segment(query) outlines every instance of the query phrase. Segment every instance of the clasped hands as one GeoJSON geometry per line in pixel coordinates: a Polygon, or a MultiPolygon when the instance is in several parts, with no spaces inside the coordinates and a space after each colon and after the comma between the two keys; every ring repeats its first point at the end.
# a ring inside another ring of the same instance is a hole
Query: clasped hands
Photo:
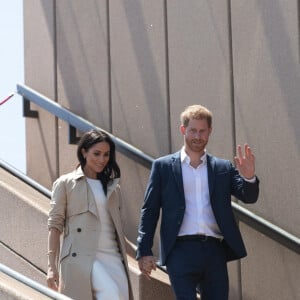
{"type": "Polygon", "coordinates": [[[153,256],[142,256],[138,261],[139,268],[143,275],[144,274],[150,281],[150,277],[152,270],[156,270],[156,264],[155,260],[153,256]]]}

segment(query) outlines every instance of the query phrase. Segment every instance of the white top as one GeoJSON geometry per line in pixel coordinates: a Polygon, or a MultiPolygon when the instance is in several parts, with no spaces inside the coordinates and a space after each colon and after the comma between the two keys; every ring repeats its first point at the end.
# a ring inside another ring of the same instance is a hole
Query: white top
{"type": "Polygon", "coordinates": [[[103,187],[99,179],[95,179],[87,178],[87,181],[92,190],[96,203],[101,228],[100,229],[100,233],[98,245],[98,252],[113,253],[119,253],[118,245],[117,243],[115,229],[113,222],[109,213],[107,209],[107,198],[104,192],[103,187]]]}
{"type": "Polygon", "coordinates": [[[186,208],[182,224],[178,236],[185,235],[200,234],[222,238],[222,236],[211,207],[208,183],[207,164],[207,157],[206,152],[201,158],[201,163],[196,169],[190,165],[190,158],[182,147],[181,154],[181,161],[183,181],[186,208]]]}

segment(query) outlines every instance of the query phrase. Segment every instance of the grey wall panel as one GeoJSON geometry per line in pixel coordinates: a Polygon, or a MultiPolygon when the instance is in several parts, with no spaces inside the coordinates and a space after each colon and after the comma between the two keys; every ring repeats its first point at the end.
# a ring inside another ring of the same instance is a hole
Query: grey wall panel
{"type": "Polygon", "coordinates": [[[242,260],[242,269],[243,300],[262,299],[280,299],[291,300],[300,299],[300,288],[299,284],[300,268],[300,264],[299,255],[281,246],[268,238],[245,225],[241,225],[242,231],[245,237],[245,242],[248,252],[248,256],[242,260]]]}
{"type": "MultiPolygon", "coordinates": [[[[54,33],[54,1],[29,0],[31,1],[24,1],[24,39],[25,83],[32,88],[49,97],[55,100],[55,71],[54,42],[55,38],[54,33]]],[[[26,135],[26,152],[27,174],[50,189],[53,180],[57,177],[57,170],[56,131],[55,118],[43,110],[31,104],[32,110],[38,110],[39,114],[39,119],[26,118],[26,131],[31,133],[26,135]]]]}
{"type": "MultiPolygon", "coordinates": [[[[120,154],[117,155],[117,160],[121,169],[121,178],[120,182],[122,198],[122,214],[124,225],[125,226],[124,231],[126,236],[132,243],[136,244],[137,240],[138,231],[138,227],[140,220],[140,214],[141,208],[143,204],[144,196],[149,175],[149,170],[139,165],[133,161],[120,154]]],[[[159,257],[159,238],[160,218],[155,233],[153,248],[153,252],[156,257],[159,257]]]]}
{"type": "Polygon", "coordinates": [[[111,70],[113,133],[151,155],[155,157],[169,152],[168,110],[167,105],[166,82],[165,32],[164,1],[141,1],[118,0],[110,2],[110,29],[111,51],[111,70]]]}
{"type": "MultiPolygon", "coordinates": [[[[143,167],[139,165],[119,153],[117,156],[117,160],[121,169],[121,178],[120,182],[122,197],[122,205],[123,219],[125,227],[125,233],[127,238],[136,245],[136,241],[138,232],[138,226],[140,219],[140,210],[142,206],[144,196],[144,192],[146,188],[146,183],[148,179],[149,171],[143,167]]],[[[158,256],[157,246],[158,240],[156,237],[155,246],[155,251],[158,256]]]]}
{"type": "MultiPolygon", "coordinates": [[[[110,23],[111,59],[112,113],[112,133],[152,156],[156,157],[169,152],[168,110],[166,86],[166,65],[164,1],[110,1],[109,15],[110,23]]],[[[149,174],[148,170],[121,156],[120,164],[122,173],[122,191],[125,199],[126,231],[127,236],[134,242],[136,242],[138,224],[146,186],[149,174]]],[[[154,251],[158,255],[157,246],[158,240],[156,237],[154,251]]]]}
{"type": "Polygon", "coordinates": [[[183,141],[179,131],[179,113],[187,106],[193,104],[202,104],[208,107],[214,113],[213,128],[213,132],[210,143],[208,148],[218,155],[231,159],[232,155],[233,139],[231,98],[229,36],[228,17],[228,9],[226,1],[188,1],[173,0],[167,1],[168,21],[170,81],[171,132],[172,142],[172,148],[174,151],[181,147],[183,141]]]}
{"type": "MultiPolygon", "coordinates": [[[[58,89],[58,99],[59,103],[96,125],[106,130],[111,131],[110,124],[111,120],[109,98],[108,61],[107,11],[106,1],[57,1],[56,7],[57,55],[58,89]]],[[[72,146],[68,146],[68,126],[64,123],[59,123],[60,165],[60,173],[64,173],[74,168],[77,161],[76,155],[70,156],[69,153],[77,150],[72,146]]]]}
{"type": "Polygon", "coordinates": [[[232,261],[227,264],[229,277],[229,299],[232,300],[240,300],[241,298],[241,290],[240,286],[241,282],[240,275],[240,262],[239,260],[237,261],[232,261]]]}
{"type": "Polygon", "coordinates": [[[68,107],[73,111],[89,119],[92,123],[101,124],[106,130],[110,129],[109,101],[108,96],[108,83],[107,24],[106,1],[91,1],[87,2],[79,1],[57,1],[57,48],[58,90],[59,102],[68,107]]]}
{"type": "Polygon", "coordinates": [[[233,1],[232,17],[233,21],[234,68],[236,127],[238,141],[248,141],[254,148],[257,160],[257,173],[261,179],[261,188],[260,201],[250,208],[274,223],[299,236],[300,232],[300,212],[299,199],[300,189],[299,180],[300,158],[300,128],[299,123],[300,103],[299,99],[300,87],[299,59],[297,1],[270,1],[233,1]]]}

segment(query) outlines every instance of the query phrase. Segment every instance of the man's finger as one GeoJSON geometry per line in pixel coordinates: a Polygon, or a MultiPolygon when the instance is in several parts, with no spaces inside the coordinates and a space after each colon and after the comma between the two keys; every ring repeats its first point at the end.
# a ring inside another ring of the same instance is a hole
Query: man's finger
{"type": "Polygon", "coordinates": [[[241,161],[243,157],[242,148],[239,144],[237,147],[237,156],[239,159],[241,161]]]}

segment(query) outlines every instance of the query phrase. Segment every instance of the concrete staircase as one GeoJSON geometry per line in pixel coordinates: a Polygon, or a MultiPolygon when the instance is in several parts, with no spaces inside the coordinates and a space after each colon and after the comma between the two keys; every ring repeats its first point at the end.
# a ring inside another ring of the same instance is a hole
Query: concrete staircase
{"type": "MultiPolygon", "coordinates": [[[[0,205],[1,209],[0,222],[0,262],[12,269],[43,285],[46,283],[47,251],[47,215],[49,208],[49,199],[40,193],[6,171],[0,168],[0,205]]],[[[157,300],[161,299],[165,300],[174,299],[173,293],[171,289],[167,274],[160,270],[153,272],[153,276],[151,280],[146,279],[139,271],[137,263],[134,258],[135,246],[129,242],[128,245],[128,258],[131,278],[134,289],[134,299],[139,300],[157,300]]],[[[0,272],[0,300],[22,299],[26,300],[33,299],[51,299],[19,282],[0,272]]]]}
{"type": "Polygon", "coordinates": [[[0,272],[0,299],[7,300],[13,300],[17,299],[22,300],[47,300],[52,299],[54,298],[48,297],[31,288],[17,280],[5,274],[0,272]]]}

